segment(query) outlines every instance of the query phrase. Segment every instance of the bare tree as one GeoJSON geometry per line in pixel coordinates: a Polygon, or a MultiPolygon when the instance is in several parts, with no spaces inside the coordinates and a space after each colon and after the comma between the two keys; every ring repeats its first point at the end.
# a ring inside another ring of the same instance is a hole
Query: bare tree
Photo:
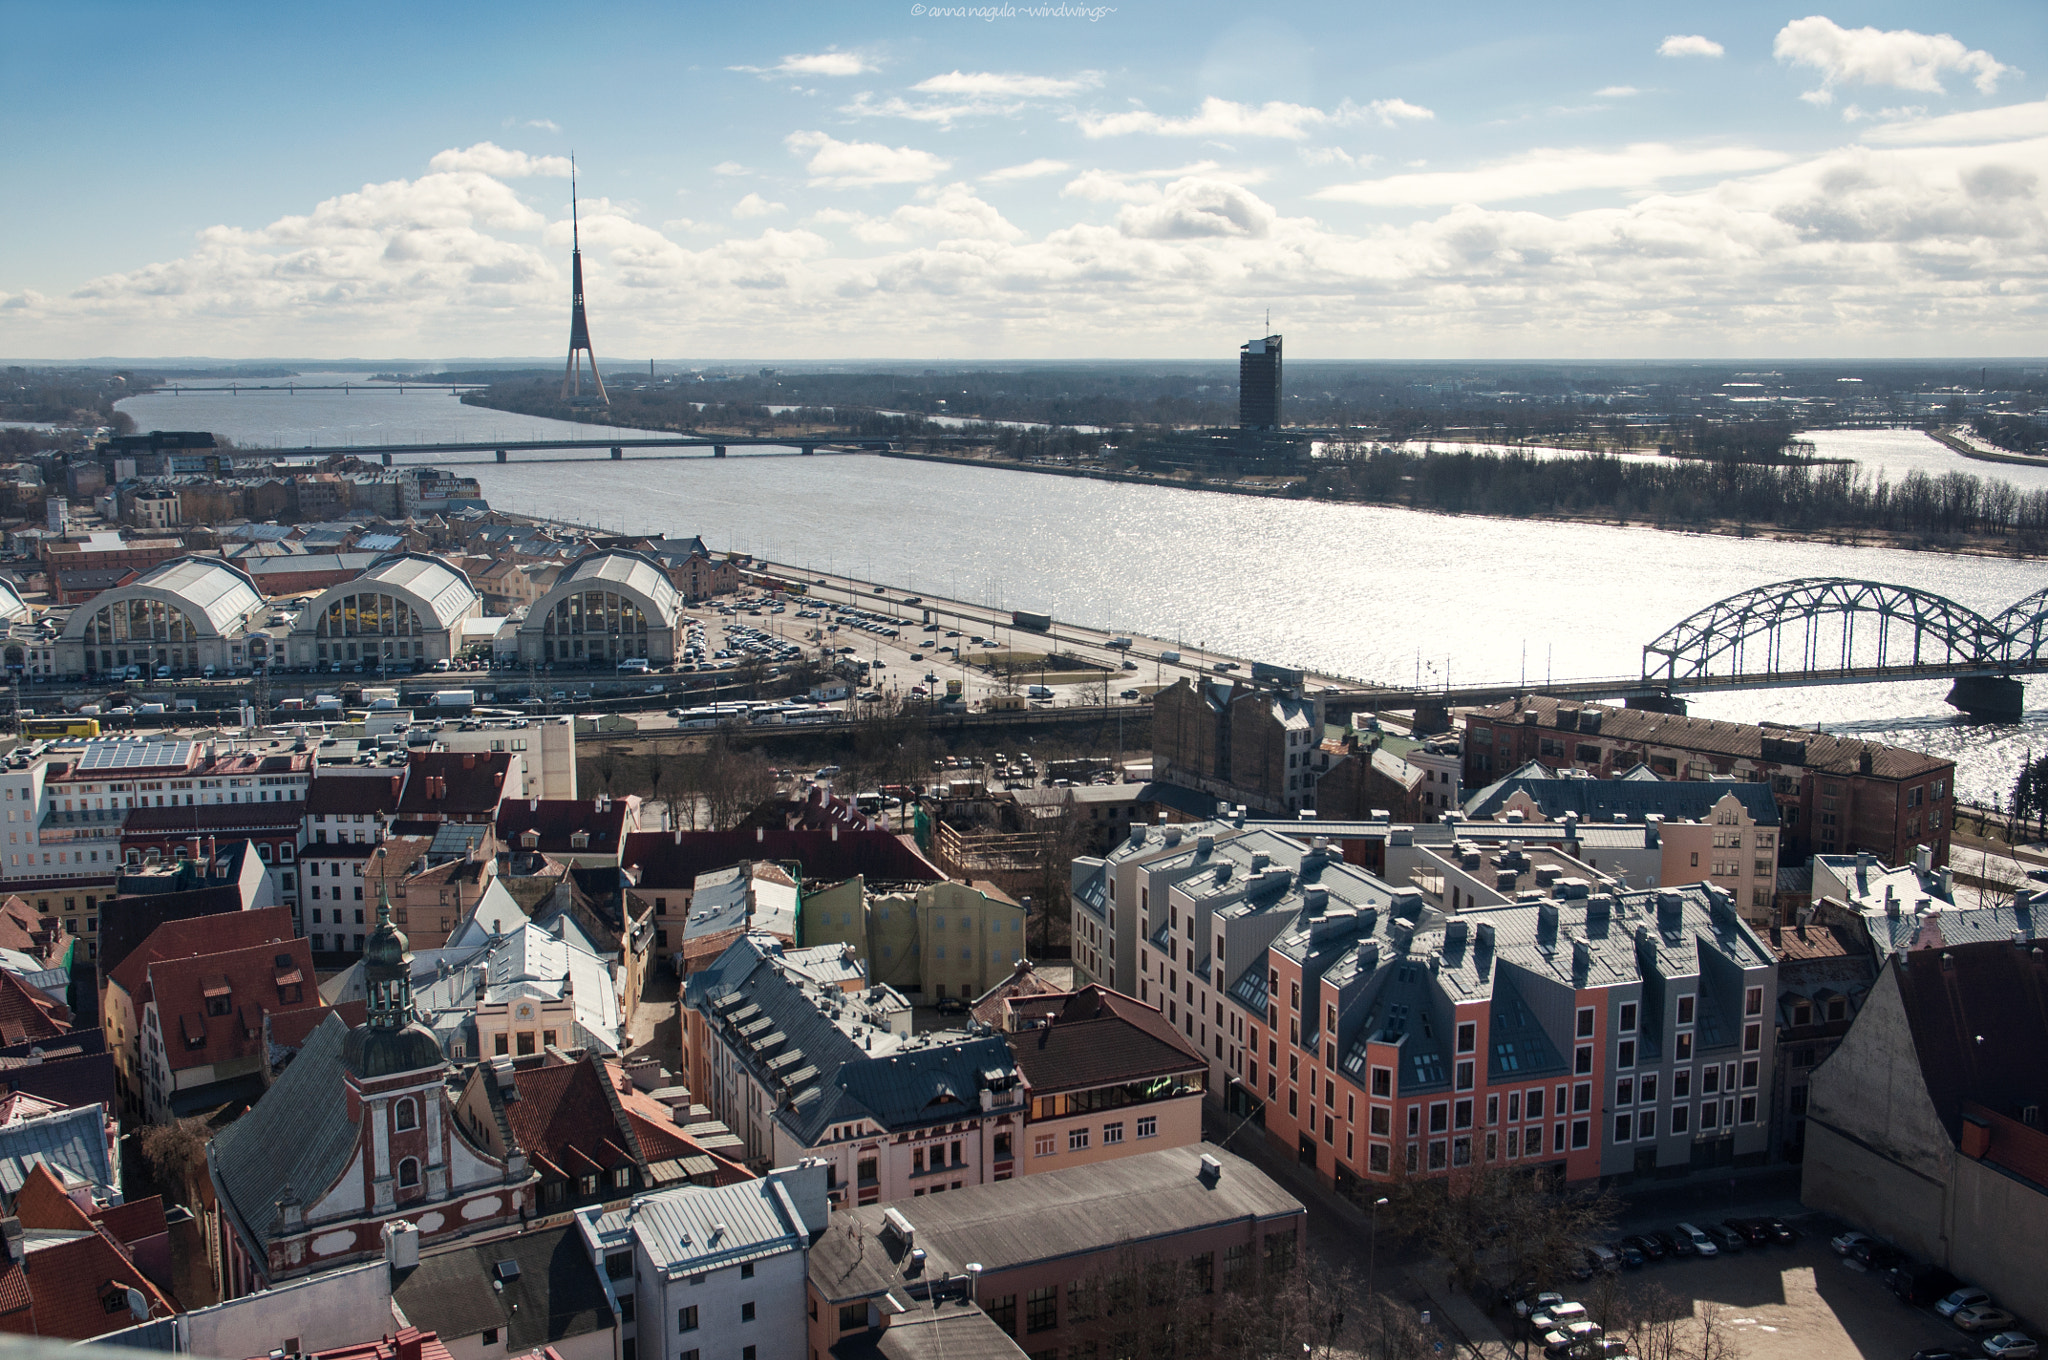
{"type": "Polygon", "coordinates": [[[183,1118],[167,1123],[146,1125],[134,1134],[137,1149],[148,1164],[160,1189],[176,1201],[190,1207],[199,1205],[198,1186],[208,1177],[206,1148],[212,1133],[204,1119],[183,1118]]]}
{"type": "Polygon", "coordinates": [[[1541,1169],[1479,1164],[1453,1169],[1446,1175],[1407,1175],[1388,1183],[1363,1183],[1358,1193],[1384,1192],[1391,1201],[1387,1217],[1396,1228],[1445,1260],[1456,1283],[1466,1288],[1480,1280],[1482,1256],[1518,1281],[1552,1279],[1574,1261],[1585,1244],[1611,1233],[1619,1207],[1613,1195],[1562,1189],[1541,1169]]]}

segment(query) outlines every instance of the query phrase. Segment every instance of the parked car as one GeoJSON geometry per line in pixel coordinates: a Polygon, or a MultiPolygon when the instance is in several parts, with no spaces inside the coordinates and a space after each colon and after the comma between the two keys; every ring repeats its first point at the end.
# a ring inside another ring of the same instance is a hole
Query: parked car
{"type": "Polygon", "coordinates": [[[1608,1245],[1608,1249],[1618,1258],[1622,1267],[1628,1269],[1641,1269],[1648,1258],[1644,1252],[1632,1244],[1630,1240],[1625,1239],[1608,1245]]]}
{"type": "Polygon", "coordinates": [[[1538,1291],[1535,1285],[1521,1286],[1520,1291],[1511,1301],[1512,1310],[1517,1318],[1526,1319],[1536,1312],[1550,1308],[1566,1301],[1562,1295],[1554,1291],[1538,1291]]]}
{"type": "Polygon", "coordinates": [[[1746,1240],[1740,1232],[1723,1224],[1708,1226],[1707,1232],[1725,1255],[1742,1252],[1746,1245],[1746,1240]]]}
{"type": "MultiPolygon", "coordinates": [[[[1910,1264],[1894,1268],[1886,1274],[1885,1281],[1897,1298],[1913,1307],[1933,1305],[1963,1286],[1962,1282],[1945,1270],[1935,1266],[1910,1264]]],[[[1987,1294],[1981,1301],[1989,1302],[1987,1294]]]]}
{"type": "Polygon", "coordinates": [[[1605,1330],[1598,1323],[1588,1319],[1581,1319],[1549,1331],[1542,1336],[1546,1356],[1563,1358],[1571,1356],[1577,1347],[1598,1340],[1605,1330]]]}
{"type": "Polygon", "coordinates": [[[2009,1328],[2019,1320],[2008,1311],[1989,1303],[1960,1307],[1950,1317],[1951,1322],[1960,1330],[1976,1333],[1995,1333],[2009,1328]]]}
{"type": "Polygon", "coordinates": [[[1723,1220],[1723,1226],[1741,1237],[1746,1246],[1760,1247],[1770,1244],[1774,1239],[1768,1228],[1758,1219],[1741,1219],[1732,1218],[1723,1220]]]}
{"type": "Polygon", "coordinates": [[[1676,1225],[1676,1234],[1681,1241],[1690,1244],[1692,1253],[1704,1257],[1711,1257],[1718,1254],[1719,1249],[1715,1240],[1698,1227],[1689,1223],[1681,1222],[1676,1225]]]}
{"type": "Polygon", "coordinates": [[[1859,1243],[1874,1240],[1869,1234],[1854,1230],[1849,1230],[1837,1235],[1830,1240],[1831,1247],[1838,1255],[1849,1256],[1859,1243]]]}
{"type": "Polygon", "coordinates": [[[1561,1301],[1546,1307],[1538,1309],[1527,1315],[1531,1327],[1540,1334],[1560,1328],[1571,1323],[1587,1319],[1588,1311],[1584,1304],[1573,1301],[1561,1301]]]}
{"type": "Polygon", "coordinates": [[[1980,1344],[1983,1354],[1996,1360],[2038,1360],[2040,1352],[2037,1342],[2022,1332],[2006,1331],[1984,1339],[1980,1344]]]}
{"type": "Polygon", "coordinates": [[[1694,1249],[1689,1239],[1672,1232],[1659,1231],[1646,1235],[1652,1240],[1660,1244],[1664,1249],[1667,1255],[1673,1257],[1694,1255],[1694,1249]]]}
{"type": "Polygon", "coordinates": [[[1767,1228],[1773,1241],[1789,1245],[1797,1242],[1799,1235],[1797,1231],[1778,1217],[1771,1216],[1758,1220],[1767,1228]]]}
{"type": "Polygon", "coordinates": [[[1635,1249],[1646,1261],[1661,1261],[1667,1254],[1667,1249],[1651,1235],[1630,1235],[1622,1239],[1623,1245],[1635,1249]]]}
{"type": "Polygon", "coordinates": [[[1857,1244],[1850,1254],[1850,1258],[1863,1264],[1873,1271],[1884,1271],[1905,1263],[1907,1259],[1905,1253],[1892,1245],[1875,1239],[1867,1239],[1857,1244]]]}
{"type": "Polygon", "coordinates": [[[1991,1304],[1992,1298],[1986,1290],[1972,1286],[1959,1286],[1933,1304],[1934,1310],[1943,1318],[1951,1318],[1962,1308],[1991,1304]]]}

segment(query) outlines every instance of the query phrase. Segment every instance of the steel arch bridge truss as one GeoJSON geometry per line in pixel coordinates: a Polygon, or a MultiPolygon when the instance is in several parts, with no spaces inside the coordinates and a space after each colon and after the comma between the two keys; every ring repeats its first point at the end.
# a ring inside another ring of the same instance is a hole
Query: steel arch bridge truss
{"type": "MultiPolygon", "coordinates": [[[[1916,668],[2003,668],[2008,649],[2006,629],[1972,610],[1935,594],[1900,586],[1843,578],[1804,578],[1763,586],[1721,600],[1678,623],[1643,649],[1643,680],[1667,683],[1752,677],[1861,674],[1916,668]]],[[[2048,615],[2048,591],[2032,599],[2037,614],[2048,615]]],[[[2048,616],[2034,623],[2041,636],[2048,637],[2048,616]]]]}
{"type": "Polygon", "coordinates": [[[2048,588],[2027,596],[2011,605],[1992,620],[2003,636],[2003,657],[2012,667],[2024,669],[2048,669],[2048,588]]]}

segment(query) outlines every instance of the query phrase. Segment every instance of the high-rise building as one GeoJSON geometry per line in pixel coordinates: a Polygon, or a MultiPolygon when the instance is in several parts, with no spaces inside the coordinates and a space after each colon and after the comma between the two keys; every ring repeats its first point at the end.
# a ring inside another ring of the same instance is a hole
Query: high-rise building
{"type": "Polygon", "coordinates": [[[1250,430],[1277,430],[1280,426],[1282,363],[1282,337],[1276,334],[1249,341],[1241,347],[1239,384],[1240,400],[1239,427],[1250,430]]]}

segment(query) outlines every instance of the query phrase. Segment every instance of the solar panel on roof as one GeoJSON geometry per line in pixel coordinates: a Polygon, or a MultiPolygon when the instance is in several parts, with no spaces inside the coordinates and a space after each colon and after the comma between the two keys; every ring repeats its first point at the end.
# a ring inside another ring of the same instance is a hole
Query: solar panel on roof
{"type": "Polygon", "coordinates": [[[119,741],[91,744],[87,746],[78,766],[80,771],[174,766],[181,767],[189,764],[193,744],[189,742],[119,741]]]}

